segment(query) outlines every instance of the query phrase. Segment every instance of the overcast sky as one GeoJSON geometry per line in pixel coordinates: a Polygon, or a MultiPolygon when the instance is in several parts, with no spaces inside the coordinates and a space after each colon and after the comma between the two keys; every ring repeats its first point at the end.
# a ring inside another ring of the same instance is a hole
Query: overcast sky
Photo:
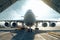
{"type": "Polygon", "coordinates": [[[31,9],[32,11],[35,15],[35,16],[39,16],[35,18],[40,20],[41,19],[56,19],[60,18],[60,14],[54,10],[46,4],[40,0],[19,0],[5,10],[1,13],[0,14],[0,20],[20,20],[24,18],[20,16],[24,16],[27,11],[27,10],[31,9]]]}

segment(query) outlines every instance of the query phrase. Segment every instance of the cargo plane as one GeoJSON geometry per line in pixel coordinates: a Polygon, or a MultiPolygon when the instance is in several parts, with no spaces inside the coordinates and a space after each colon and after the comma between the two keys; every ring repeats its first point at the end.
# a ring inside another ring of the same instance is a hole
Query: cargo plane
{"type": "MultiPolygon", "coordinates": [[[[47,25],[47,21],[49,24],[49,26],[54,27],[56,26],[56,22],[60,22],[60,21],[54,20],[36,20],[36,16],[33,14],[32,10],[29,9],[24,16],[24,20],[0,20],[6,22],[3,24],[7,27],[13,26],[11,27],[17,27],[17,25],[18,27],[17,22],[21,22],[23,26],[24,26],[24,23],[28,28],[29,26],[29,31],[32,31],[31,27],[35,24],[36,24],[36,28],[34,29],[40,29],[38,27],[38,23],[42,22],[42,26],[45,27],[47,27],[48,23],[47,25]],[[12,24],[12,22],[13,22],[13,23],[12,24]]],[[[24,27],[23,27],[23,28],[24,28],[24,27]]]]}

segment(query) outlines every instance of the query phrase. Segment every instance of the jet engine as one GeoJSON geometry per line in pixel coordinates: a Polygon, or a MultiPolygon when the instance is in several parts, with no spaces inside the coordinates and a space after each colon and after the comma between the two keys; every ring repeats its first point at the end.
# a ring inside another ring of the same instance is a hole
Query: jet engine
{"type": "Polygon", "coordinates": [[[9,27],[9,23],[7,22],[5,22],[4,25],[8,27],[9,27]]]}
{"type": "Polygon", "coordinates": [[[51,27],[55,27],[56,25],[56,23],[52,22],[54,23],[50,23],[49,26],[51,27]]]}
{"type": "Polygon", "coordinates": [[[45,22],[43,23],[42,24],[43,27],[47,27],[47,23],[45,22]]]}
{"type": "Polygon", "coordinates": [[[18,26],[17,25],[17,23],[13,22],[12,25],[14,27],[18,26]]]}

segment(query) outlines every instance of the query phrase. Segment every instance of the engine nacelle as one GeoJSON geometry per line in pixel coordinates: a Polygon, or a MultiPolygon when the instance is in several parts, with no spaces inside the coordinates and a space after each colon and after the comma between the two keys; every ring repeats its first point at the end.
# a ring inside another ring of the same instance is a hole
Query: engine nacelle
{"type": "Polygon", "coordinates": [[[47,23],[45,22],[43,23],[42,24],[43,27],[47,27],[47,23]]]}
{"type": "Polygon", "coordinates": [[[50,23],[49,26],[51,27],[55,27],[56,25],[56,23],[50,23]]]}
{"type": "Polygon", "coordinates": [[[13,22],[12,25],[13,27],[17,27],[17,23],[13,22]]]}
{"type": "Polygon", "coordinates": [[[9,27],[9,23],[7,22],[5,22],[4,25],[8,27],[9,27]]]}

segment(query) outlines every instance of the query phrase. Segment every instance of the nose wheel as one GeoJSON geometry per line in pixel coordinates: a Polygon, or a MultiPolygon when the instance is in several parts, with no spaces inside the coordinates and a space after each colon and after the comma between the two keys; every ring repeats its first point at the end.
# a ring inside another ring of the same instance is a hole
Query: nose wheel
{"type": "Polygon", "coordinates": [[[28,32],[32,32],[31,26],[28,30],[28,32]]]}
{"type": "Polygon", "coordinates": [[[28,32],[32,32],[32,29],[28,29],[28,32]]]}

